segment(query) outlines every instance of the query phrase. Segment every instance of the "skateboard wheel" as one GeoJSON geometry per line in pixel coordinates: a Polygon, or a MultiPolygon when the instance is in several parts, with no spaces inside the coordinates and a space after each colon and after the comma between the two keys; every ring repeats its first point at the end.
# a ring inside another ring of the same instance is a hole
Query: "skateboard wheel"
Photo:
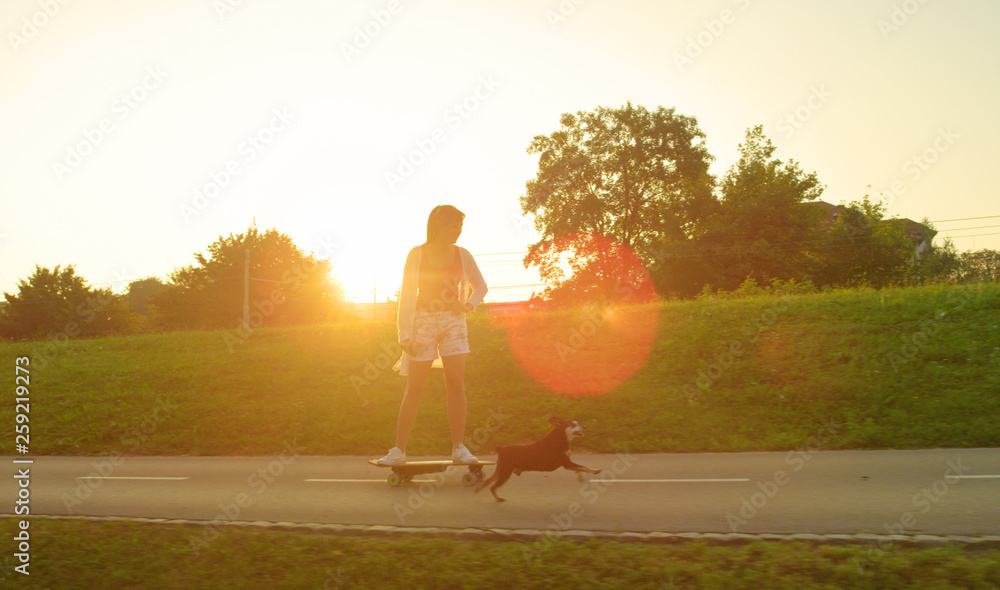
{"type": "Polygon", "coordinates": [[[394,472],[387,477],[387,481],[389,485],[394,487],[399,485],[402,481],[399,475],[394,472]]]}
{"type": "Polygon", "coordinates": [[[472,486],[477,480],[476,476],[471,473],[465,473],[462,478],[462,483],[466,486],[472,486]]]}

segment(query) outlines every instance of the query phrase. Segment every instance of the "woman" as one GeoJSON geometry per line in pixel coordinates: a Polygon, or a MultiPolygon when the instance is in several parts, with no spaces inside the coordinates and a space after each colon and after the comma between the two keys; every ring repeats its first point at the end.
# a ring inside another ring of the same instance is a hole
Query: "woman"
{"type": "Polygon", "coordinates": [[[470,352],[465,314],[471,312],[482,302],[487,291],[487,286],[473,257],[467,250],[456,245],[463,228],[465,214],[449,204],[433,208],[428,218],[426,243],[410,250],[405,265],[397,319],[399,342],[404,352],[397,366],[407,382],[397,421],[396,446],[377,462],[386,466],[406,462],[406,448],[417,414],[418,405],[432,366],[439,357],[444,370],[453,461],[460,463],[477,463],[478,459],[470,453],[463,443],[466,419],[466,401],[464,381],[466,356],[470,352]]]}

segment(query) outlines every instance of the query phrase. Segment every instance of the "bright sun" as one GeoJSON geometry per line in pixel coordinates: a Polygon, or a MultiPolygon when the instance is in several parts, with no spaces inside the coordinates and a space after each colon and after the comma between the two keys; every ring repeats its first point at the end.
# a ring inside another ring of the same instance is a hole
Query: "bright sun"
{"type": "MultiPolygon", "coordinates": [[[[373,220],[370,212],[339,206],[335,212],[331,211],[324,217],[338,220],[323,237],[326,247],[314,252],[319,256],[330,259],[333,264],[332,277],[341,283],[348,300],[360,303],[383,302],[396,299],[396,294],[402,283],[403,270],[408,252],[425,240],[426,213],[422,211],[408,211],[404,214],[386,216],[373,220]]],[[[537,269],[524,269],[521,263],[524,253],[504,251],[489,254],[489,246],[476,245],[475,237],[490,230],[488,224],[484,222],[477,226],[467,222],[458,244],[473,253],[490,290],[485,301],[522,301],[528,299],[532,291],[542,291],[537,269]]],[[[304,244],[317,244],[317,240],[303,239],[304,244]]]]}
{"type": "Polygon", "coordinates": [[[334,259],[333,277],[340,282],[345,291],[348,300],[359,302],[384,301],[388,298],[393,299],[402,282],[402,274],[406,253],[405,248],[403,251],[358,253],[353,256],[334,259]]]}

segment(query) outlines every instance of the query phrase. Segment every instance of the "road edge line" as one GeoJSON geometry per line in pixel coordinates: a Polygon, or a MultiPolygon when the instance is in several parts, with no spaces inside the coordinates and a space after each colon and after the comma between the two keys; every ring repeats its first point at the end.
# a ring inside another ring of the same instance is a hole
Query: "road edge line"
{"type": "MultiPolygon", "coordinates": [[[[32,520],[73,520],[95,522],[125,522],[182,526],[202,526],[210,522],[214,525],[250,529],[275,530],[343,535],[388,537],[393,536],[450,537],[465,540],[532,542],[545,537],[573,541],[602,540],[635,543],[672,544],[701,541],[714,545],[737,545],[755,542],[801,542],[813,544],[852,545],[884,541],[912,547],[937,547],[952,544],[960,544],[978,548],[1000,548],[1000,535],[886,535],[862,533],[842,534],[774,533],[625,532],[572,530],[498,529],[423,527],[406,527],[382,525],[356,525],[255,521],[236,521],[224,522],[199,520],[104,516],[32,515],[32,520]]],[[[0,514],[0,518],[20,518],[10,514],[0,514]]]]}

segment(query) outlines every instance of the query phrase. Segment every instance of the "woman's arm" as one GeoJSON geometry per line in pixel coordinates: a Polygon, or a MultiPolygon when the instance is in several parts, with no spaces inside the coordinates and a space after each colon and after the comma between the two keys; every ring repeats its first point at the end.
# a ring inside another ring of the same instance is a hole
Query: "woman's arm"
{"type": "Polygon", "coordinates": [[[416,301],[421,253],[420,246],[414,248],[409,252],[404,267],[403,278],[398,305],[397,320],[398,339],[401,345],[406,340],[413,340],[413,329],[416,312],[416,301]]]}
{"type": "Polygon", "coordinates": [[[467,285],[471,286],[472,292],[465,298],[465,302],[471,304],[474,310],[483,300],[488,291],[487,285],[473,256],[463,247],[462,252],[464,279],[467,285]]]}

